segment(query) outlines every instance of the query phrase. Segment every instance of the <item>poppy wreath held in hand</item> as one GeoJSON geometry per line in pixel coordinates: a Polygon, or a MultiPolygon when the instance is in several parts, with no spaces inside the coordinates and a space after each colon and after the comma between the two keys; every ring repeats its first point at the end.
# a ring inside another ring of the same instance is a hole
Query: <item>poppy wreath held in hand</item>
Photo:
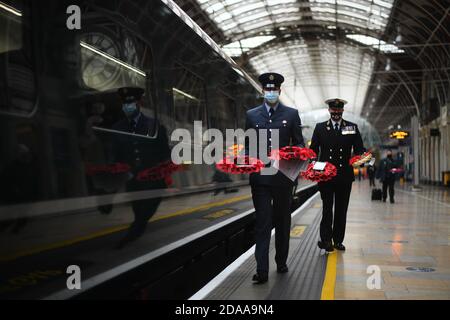
{"type": "Polygon", "coordinates": [[[130,167],[129,165],[125,163],[103,164],[99,165],[95,165],[90,163],[86,163],[85,168],[86,169],[86,173],[88,176],[92,176],[98,174],[102,174],[106,173],[115,174],[125,173],[130,171],[130,167]]]}
{"type": "Polygon", "coordinates": [[[357,167],[371,160],[372,156],[372,155],[369,151],[367,152],[366,152],[361,155],[357,155],[351,158],[349,162],[353,167],[357,167]]]}
{"type": "Polygon", "coordinates": [[[229,156],[216,163],[216,168],[221,171],[226,173],[235,174],[247,174],[261,171],[262,168],[264,168],[264,164],[261,160],[247,156],[229,156]]]}
{"type": "Polygon", "coordinates": [[[282,148],[281,149],[272,151],[271,156],[272,157],[277,159],[290,160],[300,160],[305,161],[309,159],[315,158],[317,156],[316,154],[312,149],[308,148],[303,148],[295,146],[286,146],[282,148]]]}
{"type": "Polygon", "coordinates": [[[157,165],[157,166],[145,169],[139,172],[136,179],[139,181],[155,181],[165,179],[166,181],[170,181],[170,176],[175,172],[180,170],[181,166],[173,163],[172,161],[168,160],[157,165]]]}
{"type": "Polygon", "coordinates": [[[327,161],[324,170],[315,170],[313,169],[315,162],[313,162],[308,165],[306,171],[302,172],[301,175],[304,179],[316,182],[322,182],[331,180],[331,179],[337,175],[337,171],[336,167],[332,164],[328,162],[327,161]]]}

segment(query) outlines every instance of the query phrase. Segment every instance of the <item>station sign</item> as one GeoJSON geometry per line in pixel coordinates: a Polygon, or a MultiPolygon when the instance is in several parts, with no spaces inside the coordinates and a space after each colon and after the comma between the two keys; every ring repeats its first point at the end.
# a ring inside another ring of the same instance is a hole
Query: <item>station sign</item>
{"type": "Polygon", "coordinates": [[[397,130],[390,133],[390,138],[401,140],[403,140],[409,136],[409,132],[400,130],[397,130]]]}

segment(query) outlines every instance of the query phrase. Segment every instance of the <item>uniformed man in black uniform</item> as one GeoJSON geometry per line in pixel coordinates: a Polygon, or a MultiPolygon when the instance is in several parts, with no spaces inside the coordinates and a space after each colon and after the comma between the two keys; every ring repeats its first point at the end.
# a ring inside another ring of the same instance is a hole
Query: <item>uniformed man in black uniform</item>
{"type": "MultiPolygon", "coordinates": [[[[277,271],[282,274],[288,271],[286,263],[288,255],[291,219],[291,212],[290,212],[294,182],[278,171],[275,175],[266,175],[259,173],[251,173],[250,178],[251,191],[256,214],[256,243],[255,256],[257,263],[257,272],[252,279],[257,283],[264,283],[268,281],[269,261],[268,257],[272,226],[275,226],[276,234],[275,238],[277,271]]],[[[265,73],[260,76],[259,80],[263,86],[265,100],[263,104],[248,111],[246,117],[246,130],[255,128],[259,140],[258,130],[267,130],[267,155],[271,150],[272,141],[271,132],[274,128],[279,130],[279,148],[292,145],[304,147],[304,142],[301,129],[301,121],[297,109],[285,106],[279,102],[280,87],[285,78],[281,75],[276,73],[265,73]]],[[[249,145],[246,144],[246,154],[249,154],[249,145]]],[[[258,141],[257,150],[261,147],[262,142],[258,141]]],[[[258,150],[258,155],[262,151],[258,150]]]]}
{"type": "MultiPolygon", "coordinates": [[[[161,163],[170,159],[170,150],[168,142],[167,134],[163,126],[155,119],[148,117],[142,113],[144,89],[135,87],[126,87],[118,89],[118,93],[121,99],[122,105],[122,110],[126,117],[112,126],[113,130],[124,132],[129,134],[117,134],[114,143],[114,152],[115,162],[126,163],[131,167],[130,178],[127,183],[126,188],[127,192],[139,191],[153,189],[162,189],[167,187],[164,179],[152,181],[141,181],[137,178],[139,173],[146,169],[157,166],[161,163]]],[[[138,238],[144,233],[149,219],[154,215],[161,201],[161,197],[152,197],[140,200],[135,200],[131,203],[134,215],[134,221],[131,225],[126,235],[118,244],[117,248],[122,248],[125,244],[138,238]]]]}
{"type": "Polygon", "coordinates": [[[319,161],[332,163],[337,169],[337,175],[330,181],[318,183],[323,203],[323,213],[320,228],[320,235],[321,241],[317,244],[320,248],[330,252],[335,248],[339,250],[345,250],[343,243],[345,233],[347,209],[351,191],[352,183],[355,180],[354,175],[353,168],[349,163],[353,149],[354,154],[359,155],[365,152],[361,136],[357,125],[341,118],[346,101],[341,99],[331,99],[326,101],[329,106],[330,118],[328,121],[316,124],[312,138],[310,148],[315,151],[319,158],[319,161]],[[334,218],[333,215],[333,203],[334,205],[334,218]]]}

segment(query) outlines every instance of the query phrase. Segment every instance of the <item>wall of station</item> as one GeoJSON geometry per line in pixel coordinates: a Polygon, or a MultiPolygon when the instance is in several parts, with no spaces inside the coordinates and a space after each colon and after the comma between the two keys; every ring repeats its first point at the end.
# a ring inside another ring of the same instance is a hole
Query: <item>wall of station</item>
{"type": "Polygon", "coordinates": [[[437,184],[444,184],[444,173],[448,171],[450,175],[450,132],[449,115],[450,103],[445,106],[441,107],[441,115],[426,125],[421,126],[419,133],[420,153],[419,152],[420,170],[420,183],[437,184]]]}

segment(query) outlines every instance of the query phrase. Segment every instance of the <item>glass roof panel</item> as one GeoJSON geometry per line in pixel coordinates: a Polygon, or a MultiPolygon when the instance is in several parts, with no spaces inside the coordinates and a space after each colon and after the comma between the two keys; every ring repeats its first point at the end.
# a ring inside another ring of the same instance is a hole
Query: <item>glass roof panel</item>
{"type": "Polygon", "coordinates": [[[249,62],[257,73],[272,71],[282,73],[286,80],[282,88],[282,98],[285,103],[296,106],[303,111],[325,107],[324,100],[334,97],[339,97],[349,101],[346,110],[359,115],[367,92],[374,68],[376,49],[385,52],[402,52],[395,46],[378,40],[383,34],[391,14],[394,0],[311,0],[307,1],[289,0],[197,0],[200,5],[223,32],[230,43],[224,44],[223,49],[233,57],[249,51],[249,62]],[[319,26],[328,28],[332,33],[337,27],[349,30],[346,40],[338,42],[319,38],[315,40],[287,40],[292,35],[283,33],[279,38],[280,41],[274,41],[274,28],[287,32],[289,26],[295,26],[295,31],[304,26],[319,26]],[[378,38],[370,38],[361,34],[369,34],[378,38]],[[366,50],[372,46],[375,50],[366,50]]]}
{"type": "Polygon", "coordinates": [[[282,93],[281,97],[285,103],[293,105],[303,111],[325,107],[324,101],[329,98],[338,97],[346,99],[349,103],[345,110],[359,115],[362,108],[373,70],[375,58],[370,52],[354,45],[342,43],[337,44],[333,41],[327,40],[319,40],[314,42],[292,41],[284,43],[282,47],[274,47],[266,50],[261,54],[251,58],[250,62],[258,73],[273,71],[283,74],[286,80],[282,87],[282,93]]]}
{"type": "Polygon", "coordinates": [[[329,24],[329,22],[342,23],[351,26],[373,30],[381,34],[384,30],[389,18],[392,6],[393,0],[312,0],[303,2],[299,2],[295,0],[197,0],[200,5],[226,34],[232,38],[239,34],[243,34],[248,35],[248,31],[253,30],[258,31],[255,24],[261,27],[261,22],[257,19],[263,17],[267,20],[267,25],[281,23],[288,21],[292,21],[299,24],[329,24]],[[309,19],[303,19],[307,17],[311,17],[313,21],[309,19]],[[289,15],[289,20],[285,17],[289,15]]]}

